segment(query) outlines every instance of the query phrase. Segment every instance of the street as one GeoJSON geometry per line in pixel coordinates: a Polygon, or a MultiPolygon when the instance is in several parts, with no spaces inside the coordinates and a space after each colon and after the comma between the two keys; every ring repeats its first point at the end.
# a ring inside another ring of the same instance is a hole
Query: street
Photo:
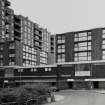
{"type": "Polygon", "coordinates": [[[55,94],[60,95],[64,97],[65,98],[59,101],[55,102],[54,102],[50,104],[50,103],[46,105],[105,105],[105,94],[98,93],[94,91],[90,90],[78,90],[74,91],[70,90],[64,90],[62,91],[61,91],[57,93],[54,94],[57,95],[55,94]]]}

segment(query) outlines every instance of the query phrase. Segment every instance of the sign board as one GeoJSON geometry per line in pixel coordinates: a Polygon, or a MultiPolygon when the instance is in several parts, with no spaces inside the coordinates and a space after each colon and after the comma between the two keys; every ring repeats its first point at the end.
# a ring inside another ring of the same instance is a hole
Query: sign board
{"type": "Polygon", "coordinates": [[[90,76],[90,71],[75,71],[75,76],[90,76]]]}

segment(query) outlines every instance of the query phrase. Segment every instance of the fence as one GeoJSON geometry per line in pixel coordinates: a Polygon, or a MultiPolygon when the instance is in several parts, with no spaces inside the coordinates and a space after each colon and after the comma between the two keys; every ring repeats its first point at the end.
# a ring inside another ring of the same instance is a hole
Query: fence
{"type": "Polygon", "coordinates": [[[40,96],[35,99],[30,99],[26,101],[21,103],[22,102],[15,102],[1,103],[0,105],[40,105],[46,103],[53,102],[54,100],[54,96],[46,95],[42,95],[44,96],[40,96]]]}

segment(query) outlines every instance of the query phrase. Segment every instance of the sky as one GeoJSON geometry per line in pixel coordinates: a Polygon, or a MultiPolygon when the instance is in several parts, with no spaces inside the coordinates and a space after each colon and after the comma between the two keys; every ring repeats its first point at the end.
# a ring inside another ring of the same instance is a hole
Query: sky
{"type": "Polygon", "coordinates": [[[42,27],[46,28],[53,34],[63,33],[68,32],[82,30],[88,29],[101,27],[105,27],[105,0],[10,0],[11,4],[11,8],[13,8],[16,14],[21,14],[24,16],[28,16],[30,20],[34,21],[34,22],[39,24],[42,27]]]}

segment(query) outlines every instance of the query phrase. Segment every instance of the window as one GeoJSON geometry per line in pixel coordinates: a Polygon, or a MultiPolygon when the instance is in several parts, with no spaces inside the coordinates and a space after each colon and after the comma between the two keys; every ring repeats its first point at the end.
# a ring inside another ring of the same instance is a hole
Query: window
{"type": "Polygon", "coordinates": [[[9,48],[10,49],[15,49],[15,47],[14,43],[10,43],[9,48]]]}
{"type": "Polygon", "coordinates": [[[9,62],[9,65],[15,65],[15,62],[11,61],[13,62],[9,62]]]}
{"type": "Polygon", "coordinates": [[[105,38],[105,29],[103,30],[102,31],[102,38],[105,38]]]}
{"type": "Polygon", "coordinates": [[[9,54],[9,57],[15,57],[15,54],[9,54]]]}
{"type": "Polygon", "coordinates": [[[87,40],[87,37],[81,37],[77,40],[79,41],[83,41],[87,40]]]}
{"type": "Polygon", "coordinates": [[[31,71],[32,72],[36,72],[38,70],[36,68],[32,68],[31,71]]]}
{"type": "Polygon", "coordinates": [[[4,1],[1,1],[2,6],[4,7],[4,1]]]}
{"type": "Polygon", "coordinates": [[[5,22],[3,20],[2,23],[3,27],[5,24],[5,22]]]}
{"type": "Polygon", "coordinates": [[[6,69],[5,72],[5,77],[13,77],[14,73],[13,74],[13,70],[10,69],[6,69]]]}
{"type": "Polygon", "coordinates": [[[102,49],[105,49],[105,40],[103,40],[102,43],[102,49]]]}
{"type": "Polygon", "coordinates": [[[18,69],[18,72],[23,72],[23,69],[18,69]]]}
{"type": "Polygon", "coordinates": [[[3,60],[0,60],[0,66],[3,66],[3,60]]]}
{"type": "Polygon", "coordinates": [[[78,34],[80,38],[81,37],[86,37],[87,36],[87,32],[83,32],[78,34]]]}
{"type": "Polygon", "coordinates": [[[59,45],[58,47],[58,51],[56,52],[60,53],[64,53],[65,51],[65,45],[59,45]]]}
{"type": "Polygon", "coordinates": [[[51,71],[53,69],[49,68],[45,68],[45,71],[51,71]]]}
{"type": "Polygon", "coordinates": [[[91,52],[77,52],[79,53],[75,53],[74,56],[74,61],[86,61],[89,60],[87,61],[91,60],[91,52]]]}
{"type": "Polygon", "coordinates": [[[75,33],[75,36],[74,41],[76,42],[80,41],[84,41],[91,40],[91,32],[83,32],[81,33],[75,33]]]}
{"type": "Polygon", "coordinates": [[[65,62],[65,59],[63,58],[57,60],[58,63],[65,62]]]}
{"type": "Polygon", "coordinates": [[[61,35],[63,36],[58,36],[58,43],[65,43],[65,36],[61,35]]]}
{"type": "Polygon", "coordinates": [[[57,61],[58,63],[63,62],[65,62],[65,54],[58,54],[57,57],[57,61]]]}
{"type": "Polygon", "coordinates": [[[0,50],[3,50],[3,45],[0,45],[0,50]]]}
{"type": "Polygon", "coordinates": [[[0,58],[3,58],[3,55],[1,53],[0,58]]]}

